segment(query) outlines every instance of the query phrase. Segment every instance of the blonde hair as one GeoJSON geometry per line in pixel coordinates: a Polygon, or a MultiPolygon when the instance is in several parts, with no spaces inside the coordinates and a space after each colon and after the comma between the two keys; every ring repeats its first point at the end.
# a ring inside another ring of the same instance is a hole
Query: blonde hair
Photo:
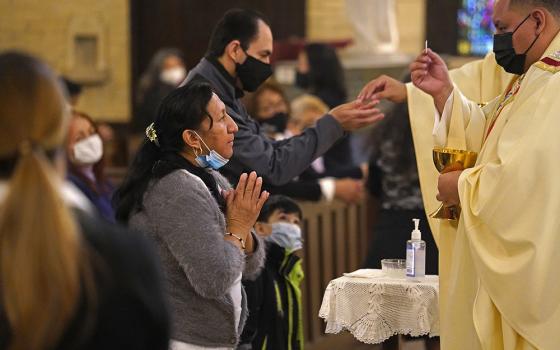
{"type": "Polygon", "coordinates": [[[329,110],[328,106],[319,98],[313,95],[308,94],[304,94],[294,99],[291,103],[291,121],[302,126],[304,128],[310,126],[305,114],[310,112],[314,112],[320,115],[326,114],[329,110]]]}
{"type": "Polygon", "coordinates": [[[0,54],[0,121],[3,135],[0,139],[0,160],[15,160],[15,167],[10,177],[7,195],[0,204],[0,298],[9,326],[10,338],[8,350],[31,350],[55,347],[74,314],[81,295],[81,276],[85,266],[78,227],[70,211],[64,204],[60,195],[60,179],[45,152],[55,151],[62,146],[68,113],[63,93],[56,77],[47,66],[35,58],[19,53],[0,54]]]}

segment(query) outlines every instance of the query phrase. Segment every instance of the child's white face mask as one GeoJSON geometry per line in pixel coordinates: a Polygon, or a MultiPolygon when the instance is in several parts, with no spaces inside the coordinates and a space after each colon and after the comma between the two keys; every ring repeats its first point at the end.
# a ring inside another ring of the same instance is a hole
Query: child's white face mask
{"type": "Polygon", "coordinates": [[[297,250],[301,249],[303,246],[302,232],[300,227],[298,225],[284,222],[279,222],[271,224],[272,232],[269,236],[265,237],[265,240],[270,242],[275,243],[282,247],[291,252],[297,250]]]}

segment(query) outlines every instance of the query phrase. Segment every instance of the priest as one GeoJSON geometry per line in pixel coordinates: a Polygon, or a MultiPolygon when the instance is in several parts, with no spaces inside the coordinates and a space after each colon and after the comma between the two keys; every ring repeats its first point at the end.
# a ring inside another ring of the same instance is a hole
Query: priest
{"type": "MultiPolygon", "coordinates": [[[[461,204],[463,210],[455,233],[447,237],[445,230],[439,232],[440,256],[445,248],[449,261],[441,290],[443,302],[442,319],[442,349],[556,349],[560,343],[560,283],[553,272],[559,263],[560,229],[560,187],[556,180],[556,153],[560,148],[560,138],[556,135],[560,127],[560,101],[556,96],[560,90],[560,9],[560,1],[543,1],[498,0],[495,4],[493,20],[495,24],[494,50],[497,63],[514,76],[502,93],[483,107],[468,99],[452,81],[441,58],[430,50],[421,54],[411,66],[413,84],[431,96],[438,112],[434,127],[435,145],[478,151],[478,160],[473,168],[439,176],[437,197],[447,205],[461,204]]],[[[368,98],[369,89],[362,97],[368,98]]],[[[378,94],[383,88],[372,91],[378,94]]]]}

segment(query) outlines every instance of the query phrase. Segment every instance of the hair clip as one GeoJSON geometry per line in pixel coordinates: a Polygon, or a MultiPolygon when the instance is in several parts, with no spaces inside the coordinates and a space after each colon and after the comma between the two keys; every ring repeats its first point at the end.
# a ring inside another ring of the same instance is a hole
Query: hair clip
{"type": "Polygon", "coordinates": [[[154,123],[152,123],[146,128],[145,133],[148,140],[154,143],[159,147],[160,146],[158,140],[157,134],[155,129],[154,127],[154,123]]]}

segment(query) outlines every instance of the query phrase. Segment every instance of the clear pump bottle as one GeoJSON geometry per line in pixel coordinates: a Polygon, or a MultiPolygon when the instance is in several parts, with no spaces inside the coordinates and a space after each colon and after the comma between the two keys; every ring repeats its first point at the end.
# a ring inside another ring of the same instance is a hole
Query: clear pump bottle
{"type": "Polygon", "coordinates": [[[420,278],[425,276],[426,242],[421,239],[421,233],[419,229],[419,223],[420,219],[413,219],[415,227],[411,234],[411,240],[408,240],[406,246],[406,273],[407,277],[412,278],[420,278]]]}

